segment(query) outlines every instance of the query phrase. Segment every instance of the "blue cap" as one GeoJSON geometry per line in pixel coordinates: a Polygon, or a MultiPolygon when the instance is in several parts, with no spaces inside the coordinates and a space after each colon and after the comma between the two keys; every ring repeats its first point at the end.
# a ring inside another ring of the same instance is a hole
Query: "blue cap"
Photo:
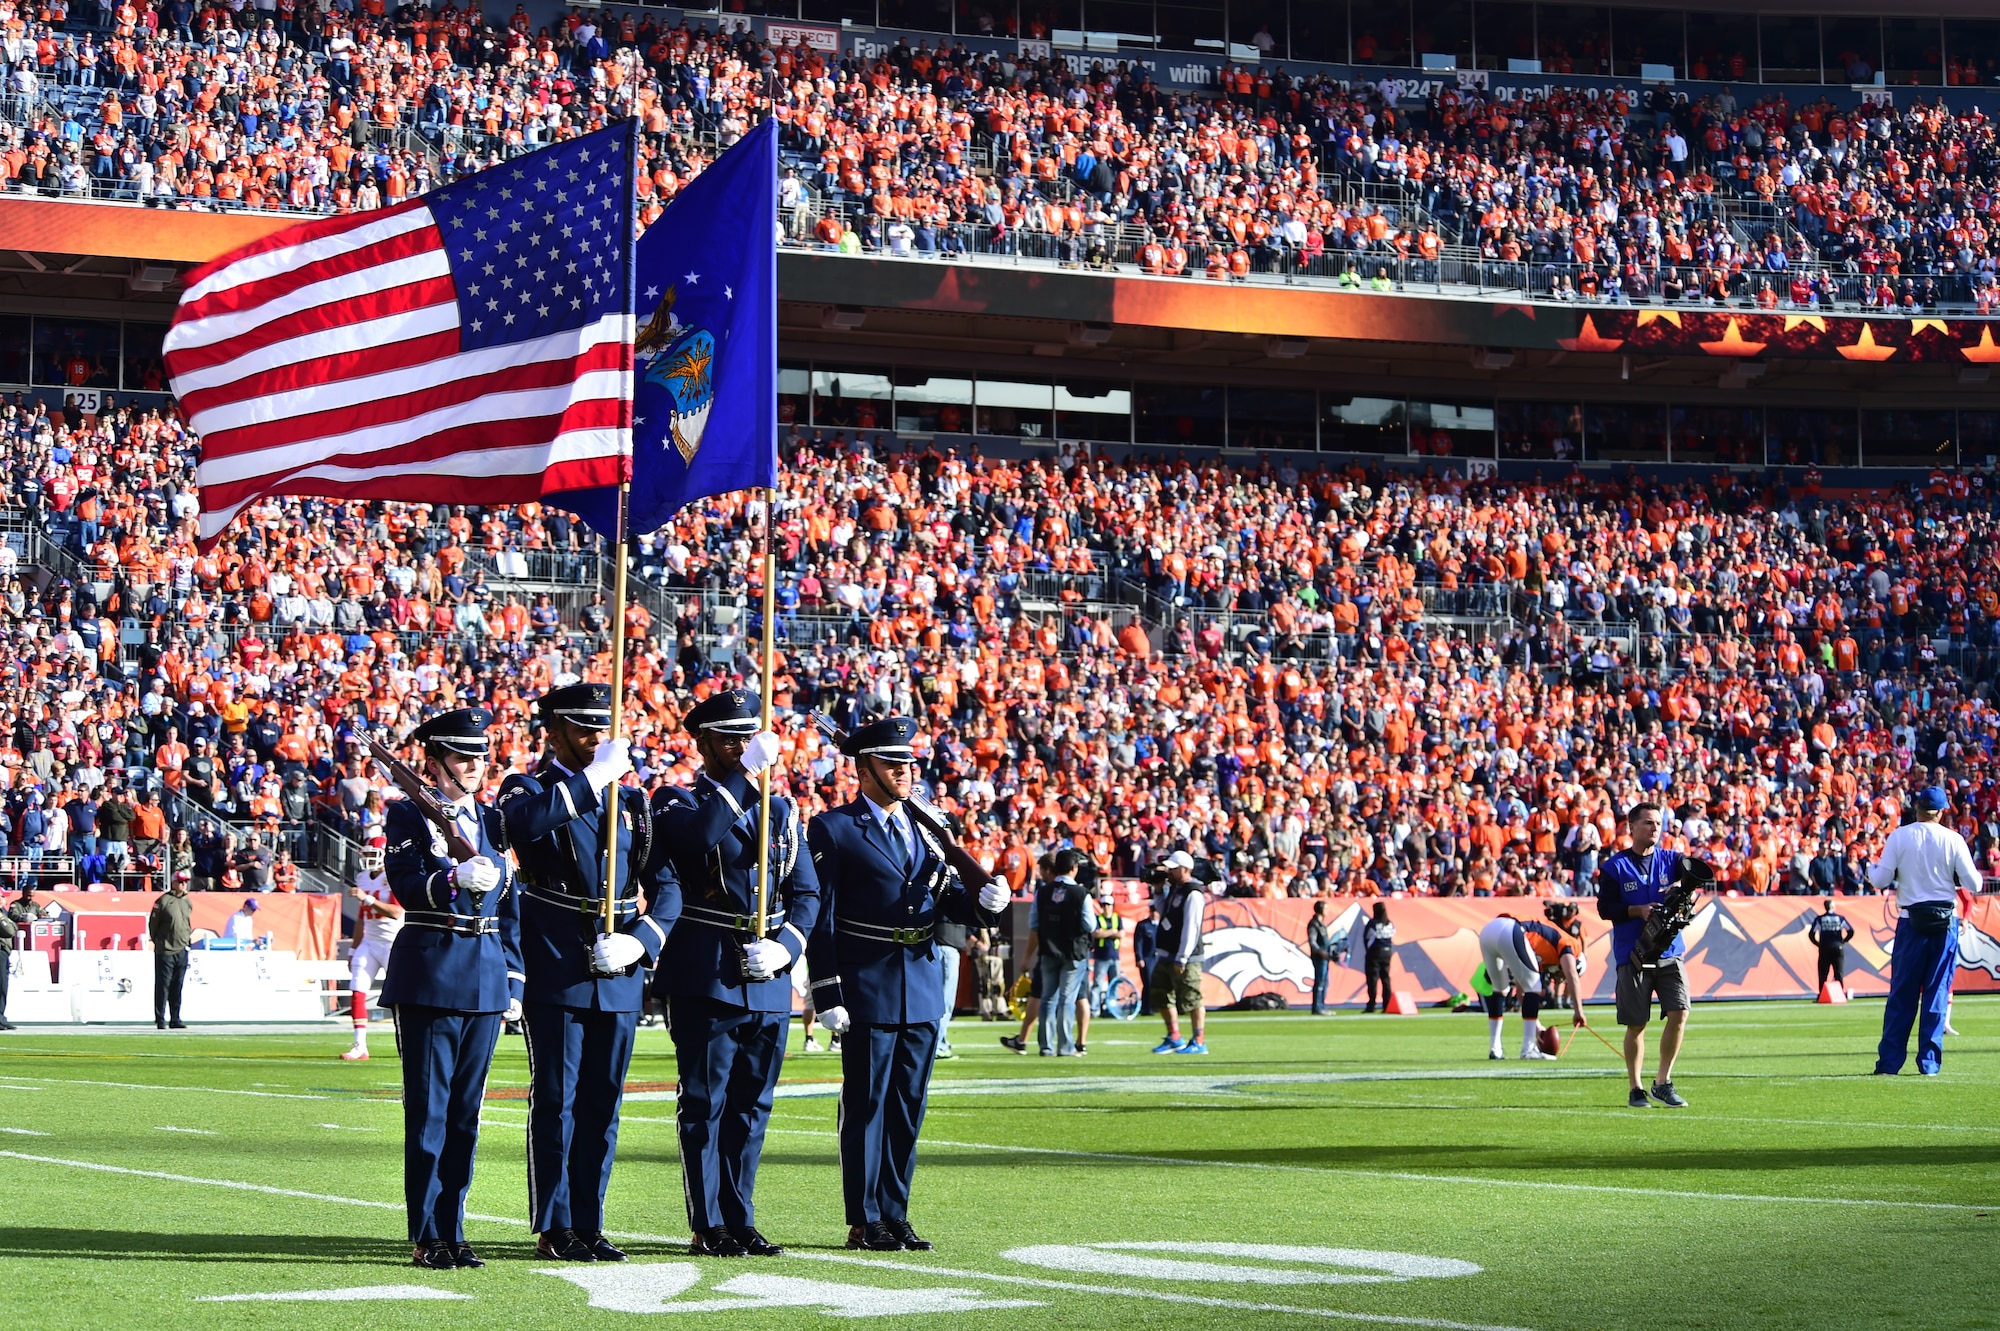
{"type": "Polygon", "coordinates": [[[469,756],[486,755],[491,747],[487,732],[493,720],[492,713],[486,709],[474,707],[446,711],[422,723],[411,731],[410,738],[428,747],[469,756]]]}
{"type": "Polygon", "coordinates": [[[537,703],[537,710],[544,722],[559,718],[588,730],[604,730],[610,727],[611,699],[609,685],[601,682],[583,682],[551,690],[543,694],[537,703]]]}
{"type": "Polygon", "coordinates": [[[1942,787],[1933,785],[1923,788],[1917,795],[1916,802],[1918,807],[1926,811],[1941,811],[1950,807],[1950,799],[1947,793],[1942,787]]]}
{"type": "Polygon", "coordinates": [[[684,723],[689,730],[733,736],[752,736],[760,730],[762,701],[756,690],[739,687],[718,691],[695,705],[685,716],[684,723]]]}
{"type": "Polygon", "coordinates": [[[867,725],[854,732],[841,747],[842,753],[851,758],[872,756],[896,763],[913,763],[918,761],[912,744],[919,732],[918,722],[907,717],[891,717],[867,725]]]}

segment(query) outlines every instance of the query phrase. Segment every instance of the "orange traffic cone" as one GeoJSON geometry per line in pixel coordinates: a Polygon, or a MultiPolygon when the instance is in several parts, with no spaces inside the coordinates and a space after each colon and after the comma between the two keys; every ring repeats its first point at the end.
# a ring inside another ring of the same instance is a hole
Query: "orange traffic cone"
{"type": "Polygon", "coordinates": [[[1419,1011],[1414,995],[1406,991],[1394,991],[1385,1007],[1385,1013],[1399,1015],[1414,1015],[1419,1011]]]}
{"type": "Polygon", "coordinates": [[[1824,983],[1816,1001],[1820,1004],[1846,1004],[1849,1000],[1840,981],[1829,980],[1824,983]]]}

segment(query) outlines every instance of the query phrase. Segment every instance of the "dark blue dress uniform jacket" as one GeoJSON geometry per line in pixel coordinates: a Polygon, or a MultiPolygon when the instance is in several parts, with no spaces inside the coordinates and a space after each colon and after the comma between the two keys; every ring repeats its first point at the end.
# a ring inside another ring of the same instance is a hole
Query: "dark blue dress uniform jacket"
{"type": "Polygon", "coordinates": [[[853,1025],[904,1025],[939,1021],[946,1017],[942,965],[933,932],[940,918],[975,928],[991,927],[998,919],[980,910],[975,896],[950,869],[936,843],[912,822],[920,850],[913,868],[906,870],[886,828],[866,799],[858,799],[815,817],[806,836],[820,884],[821,908],[808,955],[813,1007],[819,1011],[845,1006],[853,1025]],[[882,936],[892,930],[906,930],[907,943],[882,936]],[[850,929],[858,924],[868,936],[850,929]]]}
{"type": "Polygon", "coordinates": [[[471,935],[409,924],[398,933],[386,970],[381,1000],[384,1006],[412,1005],[464,1013],[501,1013],[524,992],[518,893],[505,856],[506,833],[497,811],[481,806],[480,850],[501,870],[501,882],[481,899],[459,889],[453,880],[454,863],[442,849],[442,838],[410,801],[391,801],[385,813],[385,875],[399,903],[408,911],[498,919],[496,931],[471,935]]]}
{"type": "MultiPolygon", "coordinates": [[[[527,980],[525,1003],[588,1010],[638,1012],[644,1003],[643,968],[609,978],[591,974],[591,954],[598,935],[604,856],[600,794],[580,772],[572,773],[549,757],[530,774],[513,773],[503,781],[498,802],[510,842],[520,863],[522,944],[527,980]]],[[[650,838],[644,793],[620,786],[617,869],[618,928],[644,944],[648,966],[658,959],[680,909],[679,890],[670,872],[646,874],[650,838]],[[641,889],[650,897],[642,906],[641,889]]]]}
{"type": "Polygon", "coordinates": [[[765,930],[753,929],[758,866],[758,785],[740,770],[718,782],[703,774],[690,789],[667,787],[654,795],[655,866],[665,862],[679,882],[682,898],[681,918],[662,953],[655,980],[656,991],[666,997],[702,997],[751,1011],[791,1013],[793,992],[789,973],[756,982],[741,981],[741,947],[753,933],[772,937],[797,961],[805,952],[821,912],[820,887],[811,861],[803,852],[799,815],[790,800],[773,795],[771,811],[772,888],[765,930]]]}

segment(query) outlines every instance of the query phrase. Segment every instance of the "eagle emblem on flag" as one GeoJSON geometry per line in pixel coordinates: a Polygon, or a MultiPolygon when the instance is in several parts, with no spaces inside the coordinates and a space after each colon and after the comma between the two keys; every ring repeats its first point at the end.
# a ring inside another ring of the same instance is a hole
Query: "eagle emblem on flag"
{"type": "Polygon", "coordinates": [[[683,325],[675,314],[676,288],[670,286],[648,323],[635,340],[635,359],[644,362],[643,381],[659,385],[669,393],[673,402],[671,437],[684,462],[691,463],[702,441],[714,395],[715,338],[707,329],[683,325]]]}

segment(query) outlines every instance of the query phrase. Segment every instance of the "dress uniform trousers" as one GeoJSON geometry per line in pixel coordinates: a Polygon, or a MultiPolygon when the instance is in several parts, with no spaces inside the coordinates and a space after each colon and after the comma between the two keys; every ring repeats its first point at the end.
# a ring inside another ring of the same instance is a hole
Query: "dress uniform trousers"
{"type": "Polygon", "coordinates": [[[394,1009],[401,1062],[405,1127],[405,1189],[411,1242],[464,1242],[463,1215],[472,1178],[480,1112],[488,1072],[502,1022],[500,1013],[471,1014],[405,1004],[394,1009]]]}
{"type": "Polygon", "coordinates": [[[855,1026],[842,1038],[843,1085],[838,1108],[838,1138],[846,1222],[851,1226],[883,1221],[906,1220],[919,1135],[926,1108],[927,1089],[936,1057],[940,1022],[924,1022],[902,1025],[855,1026]]]}
{"type": "Polygon", "coordinates": [[[638,1016],[637,1011],[609,1011],[540,1004],[523,1008],[523,1025],[531,1067],[528,1145],[531,1227],[538,1234],[568,1227],[586,1233],[602,1231],[603,1209],[614,1161],[623,1086],[634,1047],[638,1016]]]}
{"type": "Polygon", "coordinates": [[[751,1010],[703,996],[673,995],[669,1020],[680,1074],[676,1120],[690,1227],[697,1229],[754,1227],[754,1185],[790,1021],[789,1013],[751,1010]]]}

